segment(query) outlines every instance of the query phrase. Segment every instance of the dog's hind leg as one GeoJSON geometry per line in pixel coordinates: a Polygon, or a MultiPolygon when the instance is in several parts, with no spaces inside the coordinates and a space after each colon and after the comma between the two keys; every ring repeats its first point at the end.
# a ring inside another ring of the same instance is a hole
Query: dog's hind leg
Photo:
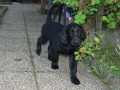
{"type": "Polygon", "coordinates": [[[46,37],[42,35],[39,39],[38,37],[36,50],[37,55],[40,55],[41,51],[41,45],[46,43],[48,40],[49,39],[45,38],[46,37]]]}
{"type": "Polygon", "coordinates": [[[69,59],[70,63],[69,61],[70,67],[70,74],[71,82],[74,84],[79,85],[80,83],[80,82],[76,75],[77,70],[77,66],[78,60],[75,60],[75,59],[74,55],[70,55],[70,59],[69,57],[70,61],[69,59]]]}

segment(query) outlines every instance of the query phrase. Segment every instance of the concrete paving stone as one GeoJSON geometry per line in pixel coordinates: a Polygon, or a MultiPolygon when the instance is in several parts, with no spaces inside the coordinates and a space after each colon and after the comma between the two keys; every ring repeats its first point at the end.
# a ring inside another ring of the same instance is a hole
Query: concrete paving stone
{"type": "MultiPolygon", "coordinates": [[[[45,45],[46,48],[42,48],[42,51],[40,56],[38,56],[35,52],[35,50],[31,52],[33,52],[35,67],[36,65],[36,69],[39,73],[39,71],[44,71],[45,72],[53,70],[51,68],[51,61],[48,60],[48,55],[46,54],[48,54],[47,50],[47,45],[45,45]]],[[[58,62],[59,66],[59,69],[56,71],[61,72],[65,72],[69,73],[69,57],[68,56],[64,56],[60,55],[59,58],[59,64],[58,62]]],[[[78,63],[78,73],[80,73],[84,74],[89,75],[89,72],[86,71],[89,71],[89,68],[80,61],[78,63]]]]}
{"type": "MultiPolygon", "coordinates": [[[[9,15],[23,15],[23,13],[22,13],[22,8],[21,8],[22,6],[20,6],[19,10],[18,9],[16,10],[16,9],[14,9],[14,7],[12,7],[12,5],[7,5],[8,6],[8,9],[7,12],[5,14],[6,17],[8,15],[9,16],[9,15]]],[[[16,7],[15,8],[16,8],[16,7]]]]}
{"type": "MultiPolygon", "coordinates": [[[[44,57],[42,52],[41,55],[42,56],[37,56],[35,52],[33,55],[34,57],[34,61],[35,67],[37,72],[44,72],[42,73],[47,72],[53,72],[54,74],[55,70],[51,69],[51,60],[50,62],[47,58],[46,60],[47,56],[46,54],[44,57]],[[45,57],[46,57],[46,58],[45,59],[45,57]]],[[[57,69],[56,72],[58,72],[57,69]]]]}
{"type": "Polygon", "coordinates": [[[3,29],[8,30],[12,30],[21,31],[25,30],[25,26],[20,24],[10,24],[12,23],[6,24],[5,23],[0,26],[0,30],[5,30],[3,29]]]}
{"type": "Polygon", "coordinates": [[[25,51],[23,50],[28,50],[27,43],[26,39],[8,39],[0,38],[0,50],[20,50],[25,51]]]}
{"type": "MultiPolygon", "coordinates": [[[[59,66],[59,68],[60,69],[56,70],[51,69],[51,61],[48,60],[48,55],[45,55],[45,53],[41,53],[41,55],[39,56],[36,55],[36,53],[34,53],[34,63],[36,67],[36,71],[39,72],[49,72],[50,71],[54,73],[55,72],[67,72],[69,75],[69,70],[70,72],[69,67],[69,61],[68,57],[60,57],[59,60],[59,64],[58,62],[59,66]]],[[[81,71],[81,67],[84,66],[79,63],[78,66],[78,73],[83,73],[83,71],[81,71]]],[[[87,71],[85,68],[84,71],[85,73],[85,69],[87,71]]]]}
{"type": "Polygon", "coordinates": [[[41,31],[43,23],[41,23],[41,24],[37,26],[38,25],[27,25],[27,28],[28,34],[31,30],[32,32],[41,31]]]}
{"type": "Polygon", "coordinates": [[[31,8],[27,9],[29,8],[26,9],[26,7],[23,7],[24,10],[23,11],[25,16],[39,16],[39,14],[37,10],[37,8],[33,8],[35,7],[31,8]]]}
{"type": "Polygon", "coordinates": [[[4,24],[13,24],[13,25],[17,24],[24,25],[24,22],[20,21],[22,22],[14,21],[3,21],[4,24]]]}
{"type": "MultiPolygon", "coordinates": [[[[37,16],[31,15],[33,16],[25,16],[27,22],[29,22],[29,21],[34,23],[34,21],[39,22],[43,22],[41,21],[45,22],[46,18],[46,15],[41,15],[43,16],[39,15],[35,15],[37,16]]],[[[33,13],[34,13],[34,12],[33,11],[33,13]]]]}
{"type": "MultiPolygon", "coordinates": [[[[40,16],[40,14],[37,12],[37,9],[34,9],[34,10],[31,8],[29,10],[27,9],[26,10],[24,9],[23,13],[24,12],[25,17],[29,17],[29,16],[40,16]]],[[[25,7],[24,7],[25,8],[25,7]]]]}
{"type": "Polygon", "coordinates": [[[23,15],[8,15],[4,17],[3,20],[5,22],[14,22],[18,23],[19,21],[19,23],[23,22],[23,15]]]}
{"type": "Polygon", "coordinates": [[[17,10],[18,11],[14,10],[9,7],[8,8],[7,12],[5,13],[4,17],[8,18],[7,17],[10,17],[10,16],[12,17],[13,15],[15,15],[15,17],[19,17],[23,15],[23,13],[22,10],[17,10]],[[6,17],[6,16],[8,16],[6,17]]]}
{"type": "Polygon", "coordinates": [[[16,72],[12,73],[14,72],[0,72],[0,90],[37,90],[36,85],[34,79],[34,77],[32,73],[25,72],[21,73],[16,72]]]}
{"type": "MultiPolygon", "coordinates": [[[[53,71],[51,68],[51,61],[48,60],[47,50],[43,52],[42,52],[40,56],[38,56],[34,51],[33,53],[34,59],[34,63],[36,67],[36,69],[38,72],[41,71],[45,72],[49,71],[53,71]]],[[[67,72],[69,74],[70,69],[69,68],[69,57],[67,56],[68,57],[60,55],[59,58],[59,63],[58,61],[59,69],[55,71],[60,72],[67,72]]],[[[90,71],[89,68],[80,61],[78,63],[78,71],[76,72],[83,74],[90,75],[91,73],[87,71],[90,71]]],[[[43,48],[42,51],[44,50],[43,48]]]]}
{"type": "Polygon", "coordinates": [[[18,3],[14,4],[9,4],[8,6],[10,11],[11,10],[17,11],[20,10],[21,12],[22,8],[22,4],[18,3]]]}
{"type": "Polygon", "coordinates": [[[36,25],[37,26],[41,25],[41,22],[31,23],[33,22],[28,22],[27,21],[26,26],[32,26],[36,25]]]}
{"type": "Polygon", "coordinates": [[[32,40],[32,41],[32,43],[36,43],[34,42],[33,41],[35,41],[40,37],[41,33],[41,31],[37,31],[33,32],[34,31],[30,31],[28,32],[30,40],[32,40]]]}
{"type": "Polygon", "coordinates": [[[41,20],[40,16],[37,18],[32,17],[30,18],[26,18],[26,23],[30,23],[31,22],[32,23],[41,22],[41,20]]]}
{"type": "Polygon", "coordinates": [[[0,62],[0,72],[3,71],[20,72],[27,72],[32,71],[32,65],[30,61],[29,52],[27,51],[0,51],[0,57],[1,55],[0,62]]]}
{"type": "MultiPolygon", "coordinates": [[[[27,22],[30,21],[32,22],[32,20],[35,21],[40,22],[42,18],[44,18],[45,20],[46,16],[44,17],[40,17],[42,16],[40,14],[36,15],[35,12],[31,12],[31,16],[30,14],[28,15],[24,13],[25,18],[27,22]],[[34,14],[35,14],[35,15],[34,16],[34,14]]],[[[36,11],[36,13],[37,13],[37,12],[36,11]]]]}
{"type": "MultiPolygon", "coordinates": [[[[38,37],[34,37],[34,39],[32,38],[30,38],[30,42],[31,50],[34,54],[35,53],[37,42],[37,40],[40,35],[38,33],[38,37]]],[[[48,46],[49,42],[45,43],[47,44],[42,45],[42,51],[41,55],[43,52],[43,55],[46,55],[48,48],[48,46]]]]}
{"type": "MultiPolygon", "coordinates": [[[[29,35],[30,39],[30,43],[31,49],[33,51],[35,51],[37,43],[38,37],[40,37],[39,33],[36,38],[36,36],[32,36],[32,39],[29,35]],[[33,38],[34,38],[34,39],[33,40],[33,38]]],[[[47,46],[49,45],[45,44],[41,46],[44,47],[41,49],[45,49],[42,51],[46,51],[47,50],[47,46]]]]}
{"type": "Polygon", "coordinates": [[[61,73],[57,73],[50,72],[46,73],[37,73],[38,79],[39,89],[42,90],[107,90],[105,86],[103,85],[102,84],[100,81],[95,79],[86,77],[83,75],[82,75],[78,78],[82,78],[79,80],[81,80],[81,84],[76,86],[77,85],[72,84],[69,77],[69,74],[63,73],[59,72],[61,73]]]}
{"type": "Polygon", "coordinates": [[[0,30],[0,38],[20,38],[25,39],[26,37],[25,31],[17,31],[5,30],[0,30]]]}
{"type": "MultiPolygon", "coordinates": [[[[16,20],[20,19],[23,19],[23,11],[19,11],[19,14],[18,11],[13,11],[15,12],[12,14],[6,14],[5,12],[5,16],[4,14],[3,19],[4,19],[8,20],[6,19],[11,20],[18,19],[16,20]],[[17,14],[14,15],[14,13],[17,13],[17,14]]],[[[10,12],[12,12],[11,10],[10,12]]]]}
{"type": "Polygon", "coordinates": [[[20,11],[12,11],[8,9],[7,12],[6,12],[4,17],[8,15],[15,15],[18,16],[16,15],[21,16],[23,15],[22,11],[18,10],[20,11]]]}
{"type": "Polygon", "coordinates": [[[7,24],[3,23],[5,24],[0,25],[0,30],[5,30],[3,29],[8,30],[12,30],[21,31],[25,30],[25,26],[24,26],[20,24],[13,24],[9,23],[11,24],[7,24]]]}
{"type": "Polygon", "coordinates": [[[42,15],[40,21],[45,23],[47,17],[45,16],[47,15],[42,15]]]}

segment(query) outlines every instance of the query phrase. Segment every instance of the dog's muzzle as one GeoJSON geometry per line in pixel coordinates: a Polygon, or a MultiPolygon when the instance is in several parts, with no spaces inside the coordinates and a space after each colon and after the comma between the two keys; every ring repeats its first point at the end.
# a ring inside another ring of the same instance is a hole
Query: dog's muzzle
{"type": "Polygon", "coordinates": [[[80,39],[74,39],[71,41],[71,45],[77,47],[75,46],[80,46],[81,44],[80,39]]]}

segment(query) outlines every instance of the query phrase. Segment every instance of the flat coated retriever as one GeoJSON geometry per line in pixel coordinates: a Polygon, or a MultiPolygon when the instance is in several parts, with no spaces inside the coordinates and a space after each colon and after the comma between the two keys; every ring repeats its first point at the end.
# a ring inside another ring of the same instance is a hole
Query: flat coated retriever
{"type": "Polygon", "coordinates": [[[51,68],[53,69],[57,69],[59,68],[58,63],[60,53],[61,54],[65,55],[69,55],[70,73],[71,82],[77,85],[81,83],[80,82],[76,75],[77,70],[77,66],[78,60],[75,60],[75,57],[74,52],[79,50],[79,47],[84,40],[85,40],[86,36],[86,34],[83,27],[77,24],[73,23],[70,24],[66,26],[64,26],[61,24],[60,23],[51,21],[50,13],[48,11],[48,14],[46,22],[43,26],[42,28],[42,32],[40,37],[38,38],[36,51],[37,55],[40,55],[41,51],[41,46],[42,44],[46,44],[48,40],[50,42],[48,48],[48,59],[52,62],[51,64],[51,68]]]}

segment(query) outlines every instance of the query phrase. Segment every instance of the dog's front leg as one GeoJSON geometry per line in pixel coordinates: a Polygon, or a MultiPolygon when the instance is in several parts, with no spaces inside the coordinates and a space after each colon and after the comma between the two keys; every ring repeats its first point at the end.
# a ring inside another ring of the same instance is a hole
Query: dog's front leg
{"type": "Polygon", "coordinates": [[[75,59],[74,55],[70,55],[69,59],[70,71],[70,75],[71,81],[72,83],[77,85],[81,83],[80,82],[76,75],[77,70],[77,66],[78,60],[75,60],[75,59]]]}
{"type": "Polygon", "coordinates": [[[52,62],[51,67],[53,69],[58,69],[59,68],[58,63],[58,57],[59,59],[58,55],[59,56],[57,52],[54,52],[52,49],[52,56],[51,54],[52,58],[52,62]]]}
{"type": "Polygon", "coordinates": [[[48,49],[48,60],[52,61],[52,57],[51,54],[52,56],[52,51],[51,44],[49,44],[48,49]]]}

